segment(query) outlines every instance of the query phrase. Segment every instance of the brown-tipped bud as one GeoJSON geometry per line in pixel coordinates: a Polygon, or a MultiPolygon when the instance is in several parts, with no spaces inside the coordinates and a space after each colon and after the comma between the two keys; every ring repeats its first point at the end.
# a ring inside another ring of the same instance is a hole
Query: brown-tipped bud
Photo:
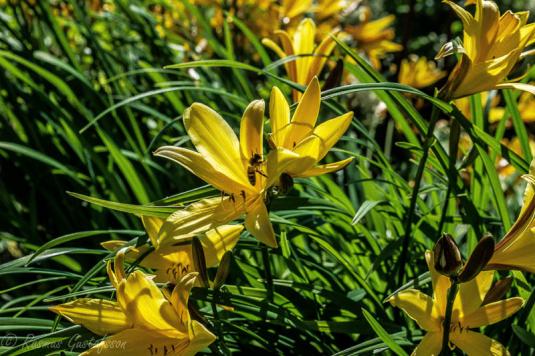
{"type": "Polygon", "coordinates": [[[434,266],[436,271],[444,275],[449,276],[456,276],[458,271],[462,265],[462,258],[459,250],[452,236],[448,234],[444,234],[436,243],[434,249],[434,266]]]}
{"type": "Polygon", "coordinates": [[[510,276],[496,282],[487,293],[482,303],[484,305],[498,301],[502,299],[509,290],[511,286],[513,280],[510,276]]]}
{"type": "Polygon", "coordinates": [[[343,79],[344,63],[342,59],[338,59],[334,68],[329,74],[322,88],[322,91],[328,90],[336,87],[340,86],[342,79],[343,79]]]}
{"type": "Polygon", "coordinates": [[[494,252],[495,244],[493,237],[489,234],[483,237],[476,246],[474,250],[469,258],[462,271],[459,275],[459,282],[465,282],[469,281],[477,276],[485,267],[489,261],[492,257],[494,252]]]}
{"type": "Polygon", "coordinates": [[[217,270],[214,280],[213,289],[219,289],[225,282],[229,274],[232,258],[232,252],[230,251],[226,251],[221,260],[220,264],[217,270]]]}
{"type": "Polygon", "coordinates": [[[192,254],[194,267],[195,271],[199,272],[198,280],[203,287],[207,287],[209,279],[208,276],[205,257],[204,252],[202,245],[200,241],[197,237],[193,237],[192,242],[192,254]]]}

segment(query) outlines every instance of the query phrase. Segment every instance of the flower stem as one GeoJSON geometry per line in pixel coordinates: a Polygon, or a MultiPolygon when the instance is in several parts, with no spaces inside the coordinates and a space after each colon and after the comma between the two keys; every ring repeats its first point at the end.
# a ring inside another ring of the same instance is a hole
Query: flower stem
{"type": "Polygon", "coordinates": [[[398,280],[398,284],[403,284],[405,275],[405,266],[407,262],[409,248],[410,246],[411,229],[417,203],[419,190],[422,182],[426,164],[429,154],[430,149],[434,139],[434,130],[439,117],[439,111],[436,106],[433,106],[431,117],[424,143],[422,147],[423,153],[418,165],[413,189],[404,229],[405,233],[404,235],[402,249],[399,261],[398,280]]]}
{"type": "Polygon", "coordinates": [[[443,323],[443,331],[442,346],[440,356],[448,356],[451,354],[449,346],[449,341],[450,327],[453,308],[455,298],[457,294],[459,285],[456,279],[451,279],[452,283],[448,293],[447,299],[447,303],[445,313],[445,317],[443,323]]]}
{"type": "Polygon", "coordinates": [[[262,246],[261,248],[265,272],[265,276],[267,287],[267,298],[269,301],[273,301],[273,279],[271,271],[269,256],[269,250],[267,246],[262,246]]]}

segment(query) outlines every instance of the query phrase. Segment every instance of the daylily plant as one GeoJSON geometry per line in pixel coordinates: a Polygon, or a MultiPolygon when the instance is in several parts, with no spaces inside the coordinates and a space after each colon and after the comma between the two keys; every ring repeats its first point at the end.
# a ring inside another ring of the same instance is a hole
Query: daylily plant
{"type": "Polygon", "coordinates": [[[528,84],[508,82],[507,77],[520,59],[529,53],[523,52],[526,47],[535,42],[535,24],[527,24],[529,11],[515,13],[508,11],[501,16],[497,5],[493,1],[483,0],[471,0],[466,4],[476,4],[475,17],[463,8],[451,1],[444,1],[452,8],[462,21],[464,29],[462,46],[450,42],[446,44],[437,55],[437,59],[455,53],[460,53],[460,59],[450,75],[447,82],[440,92],[441,97],[448,100],[454,99],[489,90],[503,88],[514,88],[535,93],[535,87],[528,84]]]}
{"type": "Polygon", "coordinates": [[[318,80],[314,77],[303,94],[292,117],[290,119],[290,107],[283,94],[277,87],[273,87],[271,94],[269,106],[271,130],[270,143],[273,147],[290,151],[302,157],[312,157],[312,160],[296,160],[286,166],[284,172],[293,177],[310,177],[332,172],[341,169],[351,162],[352,158],[332,163],[317,165],[319,161],[323,159],[329,151],[338,141],[348,128],[353,117],[353,112],[349,112],[335,118],[326,121],[316,126],[317,119],[320,107],[320,88],[318,80]]]}
{"type": "MultiPolygon", "coordinates": [[[[316,25],[312,20],[307,18],[302,21],[297,28],[293,36],[293,42],[288,33],[284,31],[274,31],[279,38],[282,45],[282,48],[273,41],[266,38],[262,40],[262,43],[273,50],[282,59],[291,56],[299,56],[295,59],[290,60],[284,64],[288,76],[292,81],[305,86],[309,84],[313,77],[318,76],[321,72],[326,62],[328,57],[333,50],[336,44],[331,35],[325,37],[318,46],[315,45],[316,25]]],[[[300,91],[294,90],[293,95],[294,101],[298,101],[302,95],[300,91]]]]}
{"type": "Polygon", "coordinates": [[[371,21],[372,15],[371,9],[367,6],[363,6],[360,10],[361,14],[361,22],[357,25],[348,25],[343,30],[350,35],[357,43],[357,48],[366,53],[372,64],[376,69],[381,67],[380,59],[384,57],[386,53],[402,51],[403,47],[399,44],[394,42],[395,33],[391,26],[396,19],[395,15],[390,15],[371,21]]]}
{"type": "MultiPolygon", "coordinates": [[[[191,272],[198,272],[194,267],[194,262],[191,239],[178,236],[173,240],[174,244],[160,244],[158,239],[164,220],[155,217],[143,216],[142,218],[143,224],[154,249],[152,250],[146,245],[138,247],[130,247],[125,255],[127,261],[135,261],[142,257],[139,265],[148,268],[155,269],[155,282],[167,282],[176,283],[185,275],[191,272]]],[[[217,266],[226,252],[232,250],[238,241],[243,227],[242,225],[223,225],[197,235],[203,249],[206,265],[206,267],[213,267],[217,266]]],[[[102,242],[101,246],[109,250],[117,250],[125,247],[126,241],[116,240],[102,242]]]]}
{"type": "Polygon", "coordinates": [[[405,84],[417,88],[424,88],[429,86],[446,76],[447,73],[437,68],[435,62],[428,60],[424,57],[411,56],[407,59],[403,59],[401,63],[398,78],[399,83],[405,84]]]}
{"type": "Polygon", "coordinates": [[[81,325],[98,335],[104,336],[111,335],[82,354],[83,356],[96,355],[140,355],[144,354],[193,355],[211,344],[216,338],[207,328],[196,320],[192,320],[188,308],[189,293],[195,282],[197,273],[189,273],[181,278],[171,293],[159,289],[155,282],[138,270],[126,276],[123,265],[123,253],[119,252],[116,257],[113,270],[109,262],[108,273],[111,283],[115,287],[117,301],[84,298],[52,307],[49,309],[74,323],[81,325]]]}
{"type": "Polygon", "coordinates": [[[535,159],[530,166],[530,174],[525,176],[528,183],[524,193],[523,204],[520,214],[514,224],[501,241],[496,245],[494,254],[487,266],[487,269],[517,269],[533,273],[535,273],[535,260],[534,256],[535,246],[535,197],[534,193],[535,181],[535,159]]]}
{"type": "MultiPolygon", "coordinates": [[[[470,330],[472,329],[496,323],[507,318],[517,312],[523,306],[523,299],[519,297],[496,301],[484,300],[491,287],[494,271],[484,271],[468,282],[460,284],[459,291],[454,301],[451,322],[448,326],[450,330],[449,336],[450,346],[457,347],[470,356],[489,355],[503,355],[508,354],[504,346],[498,342],[480,333],[470,330]]],[[[443,329],[443,322],[445,315],[448,291],[451,285],[450,279],[435,270],[432,251],[426,251],[426,259],[432,280],[433,290],[433,296],[431,297],[415,289],[409,289],[399,292],[388,300],[392,305],[400,308],[422,328],[427,332],[424,337],[414,351],[412,355],[439,355],[442,347],[443,329]]]]}
{"type": "Polygon", "coordinates": [[[222,197],[202,200],[172,214],[163,225],[158,238],[161,244],[166,244],[179,238],[207,230],[229,222],[245,214],[245,228],[260,241],[271,247],[277,246],[272,225],[269,218],[265,202],[267,189],[276,182],[288,163],[295,159],[310,161],[310,157],[302,157],[290,152],[272,151],[264,160],[263,151],[263,126],[264,100],[255,100],[246,108],[241,123],[239,141],[233,130],[221,116],[206,105],[195,103],[184,112],[184,121],[186,129],[197,151],[175,146],[165,146],[158,149],[154,155],[167,158],[178,163],[220,191],[222,197]]]}

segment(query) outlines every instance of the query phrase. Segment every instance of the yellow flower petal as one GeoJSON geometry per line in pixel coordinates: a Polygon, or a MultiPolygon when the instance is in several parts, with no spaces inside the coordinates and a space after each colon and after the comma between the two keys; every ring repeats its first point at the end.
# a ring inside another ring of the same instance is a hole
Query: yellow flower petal
{"type": "Polygon", "coordinates": [[[296,153],[292,151],[282,148],[272,150],[268,155],[267,160],[267,170],[268,180],[266,184],[267,187],[270,187],[277,183],[281,174],[287,171],[289,166],[294,162],[298,160],[305,160],[306,165],[310,164],[314,165],[314,160],[306,157],[301,157],[296,153]]]}
{"type": "MultiPolygon", "coordinates": [[[[216,197],[214,198],[204,199],[189,205],[183,209],[179,209],[168,217],[160,230],[158,239],[159,245],[167,245],[182,241],[191,237],[199,233],[204,232],[214,227],[228,222],[237,218],[244,213],[244,207],[229,202],[230,197],[216,197]]],[[[238,195],[234,199],[241,199],[238,195]]]]}
{"type": "Polygon", "coordinates": [[[305,172],[312,168],[319,161],[320,155],[320,147],[322,143],[320,138],[316,136],[309,136],[304,140],[296,147],[295,146],[294,152],[299,155],[300,159],[295,160],[288,165],[285,171],[291,176],[294,177],[299,176],[303,172],[305,172]]]}
{"type": "Polygon", "coordinates": [[[171,294],[170,301],[174,310],[179,317],[179,322],[178,327],[182,330],[189,332],[188,330],[191,319],[188,307],[188,303],[190,292],[195,284],[198,273],[194,272],[183,276],[177,283],[171,294]]]}
{"type": "Polygon", "coordinates": [[[306,18],[299,24],[294,34],[294,40],[293,42],[295,54],[305,56],[296,59],[298,84],[307,85],[306,81],[312,57],[307,55],[312,55],[314,51],[316,30],[316,27],[312,19],[306,18]]]}
{"type": "MultiPolygon", "coordinates": [[[[237,175],[228,176],[222,166],[218,165],[214,165],[210,162],[201,154],[184,148],[171,146],[164,146],[157,149],[155,155],[169,159],[179,164],[203,180],[212,185],[216,189],[230,193],[233,192],[238,192],[242,189],[253,189],[248,183],[248,187],[243,186],[241,180],[236,180],[237,175]]],[[[244,171],[243,165],[240,169],[240,173],[244,171]]],[[[241,157],[239,162],[241,165],[241,157]]]]}
{"type": "Polygon", "coordinates": [[[317,176],[338,171],[348,165],[353,159],[353,156],[344,160],[326,164],[317,166],[309,169],[295,176],[296,177],[304,178],[317,176]]]}
{"type": "Polygon", "coordinates": [[[320,105],[320,88],[318,78],[313,78],[302,97],[291,120],[291,130],[287,134],[285,138],[285,142],[283,146],[287,148],[293,148],[303,139],[311,133],[316,123],[320,105]]]}
{"type": "Polygon", "coordinates": [[[441,330],[441,320],[442,322],[440,311],[436,303],[430,297],[415,289],[408,289],[400,292],[387,300],[394,306],[400,308],[411,318],[416,321],[421,328],[427,331],[438,332],[441,330]]]}
{"type": "Polygon", "coordinates": [[[301,15],[311,8],[312,4],[312,0],[282,0],[281,13],[282,17],[287,17],[291,19],[300,15],[301,15]]]}
{"type": "Polygon", "coordinates": [[[282,147],[285,141],[285,138],[283,134],[283,129],[287,127],[290,123],[290,108],[283,93],[278,88],[274,86],[272,89],[269,104],[270,125],[271,125],[272,134],[271,138],[274,144],[278,147],[282,147]]]}
{"type": "Polygon", "coordinates": [[[277,243],[271,222],[269,219],[269,215],[265,205],[263,201],[259,198],[255,203],[250,206],[246,216],[245,222],[245,226],[250,233],[257,239],[270,247],[275,248],[278,246],[277,243]]]}
{"type": "Polygon", "coordinates": [[[129,319],[119,304],[115,302],[99,299],[94,299],[82,298],[63,304],[51,307],[48,309],[66,318],[73,323],[81,325],[99,335],[103,335],[112,334],[131,327],[134,321],[129,319]]]}
{"type": "Polygon", "coordinates": [[[306,78],[304,79],[304,83],[309,83],[314,76],[319,76],[329,56],[335,47],[336,43],[332,37],[336,33],[332,33],[324,38],[317,47],[314,52],[314,57],[310,59],[309,68],[306,74],[306,78]]]}
{"type": "Polygon", "coordinates": [[[411,356],[439,356],[442,346],[442,332],[428,332],[420,342],[414,350],[411,356]]]}
{"type": "Polygon", "coordinates": [[[243,230],[243,225],[223,225],[209,231],[204,235],[199,238],[204,250],[207,267],[213,267],[219,264],[225,252],[230,251],[234,248],[238,241],[241,233],[243,230]]]}
{"type": "Polygon", "coordinates": [[[502,83],[495,86],[498,89],[515,89],[531,93],[533,95],[535,95],[535,86],[530,84],[520,83],[502,83]]]}
{"type": "Polygon", "coordinates": [[[447,293],[449,288],[451,284],[449,278],[437,272],[434,267],[434,259],[432,251],[426,251],[425,256],[426,260],[431,276],[433,288],[433,298],[438,307],[440,311],[440,315],[445,315],[445,313],[447,302],[447,293]]]}
{"type": "Polygon", "coordinates": [[[250,160],[254,155],[259,155],[262,159],[263,147],[263,128],[264,110],[265,104],[263,100],[255,100],[248,105],[243,115],[240,126],[240,144],[242,157],[244,158],[244,166],[246,170],[250,160]]]}
{"type": "Polygon", "coordinates": [[[517,312],[522,307],[524,300],[519,297],[511,298],[491,303],[482,306],[475,311],[468,315],[466,315],[459,320],[463,327],[471,328],[475,328],[496,323],[505,319],[517,312]]]}
{"type": "Polygon", "coordinates": [[[178,337],[177,325],[179,325],[179,319],[173,308],[153,281],[149,279],[140,271],[135,271],[129,275],[127,279],[120,282],[117,291],[117,299],[127,316],[132,319],[134,323],[134,327],[142,327],[151,330],[156,330],[159,332],[172,337],[178,337]]]}
{"type": "Polygon", "coordinates": [[[241,161],[239,142],[233,130],[223,118],[216,112],[204,104],[194,103],[184,113],[184,123],[192,142],[195,146],[200,154],[214,167],[221,171],[226,176],[246,187],[250,186],[241,161]]]}
{"type": "Polygon", "coordinates": [[[469,356],[476,356],[485,355],[500,356],[509,355],[509,353],[505,347],[495,340],[479,333],[468,330],[460,332],[454,332],[450,334],[450,341],[453,343],[469,356]]]}
{"type": "Polygon", "coordinates": [[[531,165],[529,178],[524,195],[523,205],[519,216],[504,238],[496,245],[494,254],[488,264],[487,268],[492,269],[515,268],[535,273],[535,260],[531,253],[535,248],[535,211],[534,184],[533,175],[535,172],[535,159],[531,165]]]}
{"type": "Polygon", "coordinates": [[[215,335],[210,332],[206,327],[197,321],[193,320],[191,324],[190,333],[190,342],[187,347],[184,351],[183,356],[193,356],[198,352],[209,346],[216,339],[215,335]]]}
{"type": "Polygon", "coordinates": [[[494,271],[485,271],[480,273],[473,279],[468,282],[460,284],[458,293],[454,302],[452,320],[455,321],[464,317],[464,315],[470,314],[477,310],[480,306],[492,284],[494,271]]]}
{"type": "Polygon", "coordinates": [[[325,156],[329,151],[339,140],[346,131],[351,123],[353,116],[353,112],[349,112],[347,113],[332,119],[326,121],[316,127],[313,131],[312,135],[319,137],[321,141],[320,145],[319,160],[325,157],[325,156]]]}
{"type": "Polygon", "coordinates": [[[187,334],[177,337],[171,338],[145,329],[137,328],[125,330],[107,338],[91,348],[91,349],[82,353],[81,356],[109,356],[132,355],[152,355],[162,354],[171,355],[182,355],[188,346],[189,342],[187,334]]]}
{"type": "Polygon", "coordinates": [[[163,224],[164,220],[156,217],[150,216],[143,216],[141,217],[143,225],[153,246],[157,245],[157,241],[158,233],[160,229],[163,224]]]}
{"type": "MultiPolygon", "coordinates": [[[[283,31],[275,31],[275,35],[277,35],[283,47],[284,53],[286,54],[283,58],[295,55],[294,48],[291,40],[287,32],[283,31]]],[[[293,82],[298,82],[296,59],[285,63],[286,70],[289,77],[293,82]]]]}

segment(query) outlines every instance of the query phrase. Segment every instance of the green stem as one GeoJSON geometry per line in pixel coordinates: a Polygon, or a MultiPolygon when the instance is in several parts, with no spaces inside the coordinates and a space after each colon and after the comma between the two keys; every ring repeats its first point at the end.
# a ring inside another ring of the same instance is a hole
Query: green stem
{"type": "Polygon", "coordinates": [[[398,284],[403,284],[405,275],[405,266],[407,262],[408,252],[410,246],[411,228],[415,212],[418,195],[430,149],[434,139],[434,130],[439,117],[439,111],[434,105],[433,107],[430,121],[423,146],[423,154],[418,165],[408,213],[404,228],[405,233],[403,239],[402,250],[399,261],[398,280],[398,284]]]}
{"type": "Polygon", "coordinates": [[[274,295],[273,286],[273,279],[270,264],[269,255],[269,251],[267,246],[262,246],[261,249],[265,272],[265,276],[267,287],[267,292],[268,292],[267,296],[268,300],[272,302],[273,300],[273,293],[274,295]]]}
{"type": "Polygon", "coordinates": [[[452,279],[451,281],[452,283],[448,293],[447,302],[444,321],[443,322],[443,331],[442,346],[440,356],[448,356],[451,354],[449,346],[449,337],[451,320],[454,302],[455,298],[457,294],[459,285],[457,281],[452,279]]]}
{"type": "Polygon", "coordinates": [[[439,237],[443,232],[443,228],[444,226],[449,204],[449,199],[450,195],[453,190],[456,183],[451,177],[455,177],[457,173],[456,165],[459,146],[460,134],[460,125],[457,120],[452,120],[450,128],[449,156],[449,165],[448,169],[450,173],[449,174],[448,186],[445,198],[444,206],[441,215],[441,217],[437,231],[439,237]]]}
{"type": "Polygon", "coordinates": [[[211,302],[211,306],[214,319],[214,323],[217,335],[218,335],[219,346],[221,347],[220,353],[224,355],[230,355],[230,352],[226,345],[223,332],[219,318],[217,307],[216,299],[219,299],[219,288],[213,290],[213,294],[211,302]]]}

